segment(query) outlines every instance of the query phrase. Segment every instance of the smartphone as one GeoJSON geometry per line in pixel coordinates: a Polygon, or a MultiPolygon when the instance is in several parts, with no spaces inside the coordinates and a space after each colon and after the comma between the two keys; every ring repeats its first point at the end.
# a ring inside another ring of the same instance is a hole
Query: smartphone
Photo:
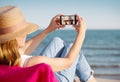
{"type": "Polygon", "coordinates": [[[60,18],[60,24],[63,25],[76,25],[77,24],[76,15],[61,15],[60,18]]]}

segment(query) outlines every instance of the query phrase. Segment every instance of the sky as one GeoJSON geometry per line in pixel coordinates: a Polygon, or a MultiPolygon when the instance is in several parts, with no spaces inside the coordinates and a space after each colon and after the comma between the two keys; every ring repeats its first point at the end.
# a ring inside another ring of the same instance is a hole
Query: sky
{"type": "MultiPolygon", "coordinates": [[[[90,29],[120,29],[120,0],[0,0],[0,7],[8,5],[12,5],[20,7],[25,17],[28,22],[32,22],[38,24],[42,29],[46,28],[49,24],[52,18],[53,17],[58,14],[70,15],[77,14],[84,18],[85,22],[86,20],[87,28],[90,29]]],[[[67,26],[66,29],[70,29],[71,27],[72,26],[67,26]]]]}

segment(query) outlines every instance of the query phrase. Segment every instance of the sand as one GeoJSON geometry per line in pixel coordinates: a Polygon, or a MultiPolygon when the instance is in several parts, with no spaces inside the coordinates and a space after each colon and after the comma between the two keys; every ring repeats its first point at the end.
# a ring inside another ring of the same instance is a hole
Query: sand
{"type": "MultiPolygon", "coordinates": [[[[98,82],[120,82],[120,76],[95,76],[95,78],[97,81],[98,82]]],[[[80,82],[78,78],[79,77],[75,77],[75,81],[73,82],[80,82]]]]}
{"type": "MultiPolygon", "coordinates": [[[[107,79],[101,78],[96,78],[97,82],[120,82],[120,80],[107,79]]],[[[76,81],[73,82],[80,82],[77,78],[76,81]]]]}
{"type": "Polygon", "coordinates": [[[100,78],[96,78],[97,82],[120,82],[120,80],[108,79],[100,78]]]}

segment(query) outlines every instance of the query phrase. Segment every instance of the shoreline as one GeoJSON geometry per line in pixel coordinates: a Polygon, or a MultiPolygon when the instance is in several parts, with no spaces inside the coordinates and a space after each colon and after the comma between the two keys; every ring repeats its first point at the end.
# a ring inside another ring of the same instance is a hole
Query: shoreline
{"type": "Polygon", "coordinates": [[[97,78],[102,78],[109,79],[120,80],[120,74],[95,74],[93,75],[97,78]]]}
{"type": "Polygon", "coordinates": [[[98,82],[120,82],[120,77],[119,79],[120,76],[114,76],[110,75],[112,76],[95,76],[95,78],[97,81],[98,82]]]}

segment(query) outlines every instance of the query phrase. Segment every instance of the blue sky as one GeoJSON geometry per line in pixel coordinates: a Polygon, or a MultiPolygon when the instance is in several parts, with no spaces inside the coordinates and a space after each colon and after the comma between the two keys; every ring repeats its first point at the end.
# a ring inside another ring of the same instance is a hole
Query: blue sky
{"type": "MultiPolygon", "coordinates": [[[[8,5],[13,5],[18,6],[22,9],[23,13],[25,16],[27,21],[36,23],[36,24],[40,25],[41,28],[46,28],[48,26],[51,19],[53,17],[57,14],[68,14],[66,15],[73,14],[78,14],[84,18],[86,22],[88,30],[89,29],[120,29],[120,0],[0,0],[0,7],[8,5]]],[[[66,28],[70,28],[68,25],[66,28]]]]}

